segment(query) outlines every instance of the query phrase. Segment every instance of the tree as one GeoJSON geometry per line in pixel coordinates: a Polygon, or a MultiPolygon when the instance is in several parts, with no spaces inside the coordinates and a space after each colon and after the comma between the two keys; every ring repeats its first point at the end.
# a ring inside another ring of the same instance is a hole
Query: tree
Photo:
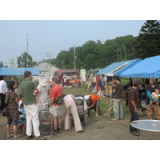
{"type": "MultiPolygon", "coordinates": [[[[126,60],[135,58],[139,58],[137,53],[136,52],[136,43],[137,39],[131,35],[126,35],[128,36],[118,37],[114,39],[105,41],[104,44],[99,40],[95,41],[88,41],[84,44],[81,46],[77,46],[75,51],[77,59],[76,60],[76,68],[79,69],[84,68],[88,70],[92,68],[94,69],[99,68],[103,68],[109,65],[114,62],[126,60]]],[[[51,63],[62,69],[66,68],[68,69],[72,69],[74,65],[73,63],[74,55],[74,47],[72,47],[67,51],[62,51],[57,55],[56,59],[51,59],[51,63]]]]}
{"type": "Polygon", "coordinates": [[[35,61],[33,61],[31,62],[29,67],[33,67],[37,65],[37,62],[35,61]]]}
{"type": "Polygon", "coordinates": [[[144,58],[157,55],[160,53],[160,22],[156,20],[147,20],[141,28],[140,31],[138,38],[138,44],[137,49],[139,49],[139,51],[141,58],[144,58]]]}
{"type": "MultiPolygon", "coordinates": [[[[25,52],[22,54],[20,54],[22,55],[17,58],[18,68],[27,68],[27,53],[25,52]]],[[[32,63],[32,59],[31,55],[28,54],[28,67],[31,67],[33,62],[32,63]]]]}
{"type": "Polygon", "coordinates": [[[1,60],[0,65],[0,67],[3,67],[3,62],[1,60]]]}

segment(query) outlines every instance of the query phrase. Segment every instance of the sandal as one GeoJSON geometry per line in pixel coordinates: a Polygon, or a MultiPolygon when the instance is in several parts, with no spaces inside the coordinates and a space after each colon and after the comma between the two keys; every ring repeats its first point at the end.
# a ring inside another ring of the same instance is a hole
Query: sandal
{"type": "Polygon", "coordinates": [[[61,133],[62,132],[60,128],[58,128],[58,133],[61,133]]]}
{"type": "Polygon", "coordinates": [[[36,137],[37,140],[46,140],[46,138],[41,136],[36,137]]]}
{"type": "Polygon", "coordinates": [[[53,134],[54,133],[56,136],[58,134],[57,130],[54,130],[53,134]]]}
{"type": "Polygon", "coordinates": [[[16,135],[18,136],[14,137],[14,139],[20,138],[22,136],[20,135],[16,135]]]}
{"type": "Polygon", "coordinates": [[[9,138],[13,137],[13,135],[7,135],[7,138],[9,138]]]}

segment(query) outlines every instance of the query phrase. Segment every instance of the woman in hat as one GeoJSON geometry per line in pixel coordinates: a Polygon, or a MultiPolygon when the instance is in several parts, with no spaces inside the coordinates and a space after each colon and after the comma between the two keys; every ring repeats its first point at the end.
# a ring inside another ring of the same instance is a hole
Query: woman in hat
{"type": "Polygon", "coordinates": [[[46,103],[50,92],[50,85],[48,84],[46,79],[43,79],[41,83],[37,86],[38,93],[37,98],[37,103],[41,106],[43,106],[44,103],[46,103]]]}

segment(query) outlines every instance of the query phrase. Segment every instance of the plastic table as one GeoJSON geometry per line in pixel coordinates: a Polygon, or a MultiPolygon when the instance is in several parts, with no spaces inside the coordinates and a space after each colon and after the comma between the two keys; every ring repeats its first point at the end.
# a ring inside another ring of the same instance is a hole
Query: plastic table
{"type": "Polygon", "coordinates": [[[141,141],[141,130],[148,131],[156,132],[160,132],[160,120],[134,120],[136,121],[132,121],[130,124],[131,126],[135,128],[140,130],[140,133],[139,138],[141,141]]]}

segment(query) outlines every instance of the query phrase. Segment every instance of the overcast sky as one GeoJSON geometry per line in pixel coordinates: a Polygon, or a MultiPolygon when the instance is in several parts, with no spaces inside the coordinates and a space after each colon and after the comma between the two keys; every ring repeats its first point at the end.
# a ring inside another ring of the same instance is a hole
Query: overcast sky
{"type": "Polygon", "coordinates": [[[113,39],[120,36],[124,36],[129,35],[138,36],[141,26],[144,24],[145,20],[90,20],[92,21],[86,20],[44,20],[39,20],[35,21],[35,20],[30,21],[24,20],[5,20],[7,21],[0,20],[0,53],[1,57],[0,59],[5,65],[9,65],[11,57],[16,62],[17,57],[21,55],[22,53],[27,51],[27,33],[28,35],[28,42],[29,40],[28,51],[32,57],[34,61],[40,61],[47,58],[47,52],[51,52],[51,58],[55,58],[61,50],[67,50],[74,45],[78,46],[82,46],[86,41],[91,40],[95,41],[99,40],[103,42],[109,39],[113,39]]]}

